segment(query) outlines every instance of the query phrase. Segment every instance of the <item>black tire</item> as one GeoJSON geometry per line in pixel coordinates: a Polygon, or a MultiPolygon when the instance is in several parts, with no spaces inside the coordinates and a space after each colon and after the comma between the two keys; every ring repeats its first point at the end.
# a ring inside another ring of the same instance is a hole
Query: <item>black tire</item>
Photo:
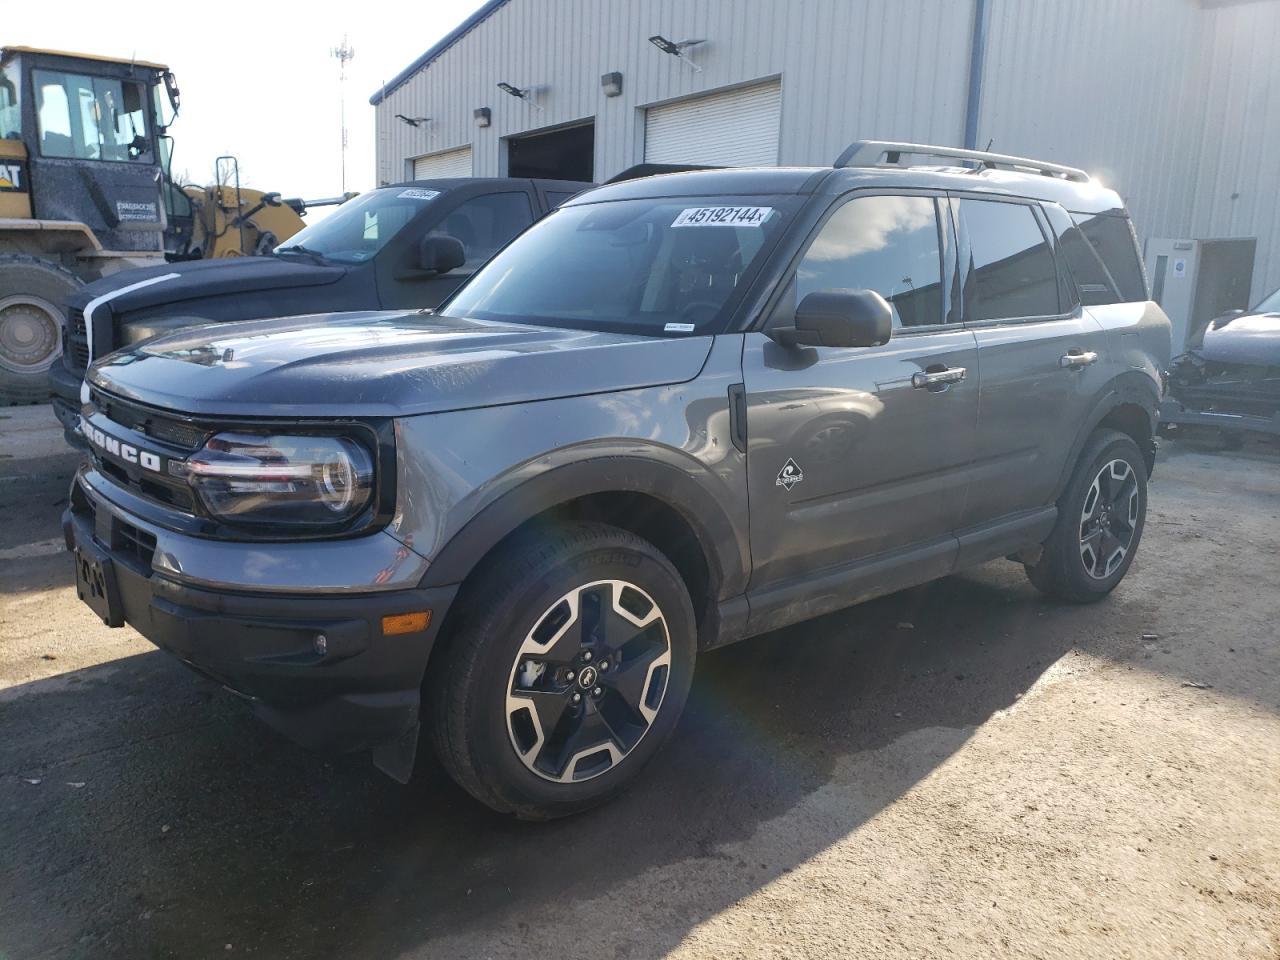
{"type": "Polygon", "coordinates": [[[696,652],[696,624],[687,588],[669,560],[649,542],[620,528],[584,522],[521,538],[487,560],[464,587],[428,671],[426,686],[432,740],[443,766],[460,785],[489,808],[525,819],[550,819],[582,811],[609,800],[633,780],[671,734],[688,697],[696,652]],[[603,724],[618,756],[604,744],[582,751],[603,724]],[[549,734],[535,718],[534,694],[551,719],[549,734]],[[647,619],[656,606],[657,618],[641,629],[616,614],[647,619]],[[620,651],[613,648],[631,629],[637,633],[620,651]],[[544,640],[548,643],[543,653],[521,653],[544,640]],[[626,587],[588,586],[599,581],[625,582],[626,587]],[[599,667],[588,684],[584,661],[599,667]],[[664,638],[670,663],[661,664],[664,638]]]}
{"type": "Polygon", "coordinates": [[[27,255],[0,255],[0,406],[43,402],[49,398],[47,371],[61,354],[62,334],[65,324],[65,300],[81,283],[76,276],[57,264],[27,255]]]}
{"type": "Polygon", "coordinates": [[[1030,580],[1042,593],[1079,604],[1097,601],[1108,595],[1125,576],[1141,539],[1147,506],[1147,467],[1142,455],[1133,438],[1112,429],[1099,429],[1087,440],[1070,481],[1058,502],[1058,519],[1037,564],[1024,566],[1030,580]],[[1100,490],[1103,482],[1116,485],[1114,496],[1124,501],[1123,505],[1102,511],[1100,505],[1108,501],[1108,494],[1100,490]],[[1128,479],[1116,481],[1114,474],[1128,470],[1132,476],[1132,488],[1128,479]],[[1084,516],[1091,502],[1094,508],[1090,517],[1084,516]],[[1124,554],[1116,560],[1118,546],[1123,546],[1124,554]],[[1093,494],[1095,481],[1100,483],[1098,495],[1093,494]],[[1104,468],[1108,468],[1107,478],[1099,478],[1104,468]]]}

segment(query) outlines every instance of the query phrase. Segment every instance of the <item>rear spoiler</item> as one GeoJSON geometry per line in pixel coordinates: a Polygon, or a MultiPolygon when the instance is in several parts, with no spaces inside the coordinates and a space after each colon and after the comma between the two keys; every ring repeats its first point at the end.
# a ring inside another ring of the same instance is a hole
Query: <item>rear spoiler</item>
{"type": "Polygon", "coordinates": [[[720,169],[722,167],[703,165],[679,164],[640,163],[622,171],[604,182],[605,185],[623,182],[646,177],[665,174],[720,169]]]}

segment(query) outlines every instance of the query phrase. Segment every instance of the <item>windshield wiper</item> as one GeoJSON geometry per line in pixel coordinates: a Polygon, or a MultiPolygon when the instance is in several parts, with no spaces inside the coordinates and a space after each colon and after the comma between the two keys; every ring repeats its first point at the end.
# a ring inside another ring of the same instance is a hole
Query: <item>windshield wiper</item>
{"type": "Polygon", "coordinates": [[[314,262],[319,263],[327,262],[325,256],[320,252],[299,244],[288,245],[290,246],[276,247],[272,254],[279,255],[289,253],[296,253],[311,257],[314,262]]]}

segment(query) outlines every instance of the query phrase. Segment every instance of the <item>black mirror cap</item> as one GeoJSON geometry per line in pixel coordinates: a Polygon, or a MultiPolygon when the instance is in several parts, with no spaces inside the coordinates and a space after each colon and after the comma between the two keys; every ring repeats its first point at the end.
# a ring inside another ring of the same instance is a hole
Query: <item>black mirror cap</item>
{"type": "Polygon", "coordinates": [[[425,273],[440,275],[462,266],[465,262],[466,257],[464,245],[454,237],[436,234],[423,237],[419,242],[417,253],[417,269],[425,273]]]}
{"type": "Polygon", "coordinates": [[[892,334],[892,308],[880,294],[871,290],[827,290],[807,294],[797,307],[794,327],[776,329],[769,332],[774,339],[785,346],[803,345],[845,348],[878,346],[888,342],[892,334]]]}

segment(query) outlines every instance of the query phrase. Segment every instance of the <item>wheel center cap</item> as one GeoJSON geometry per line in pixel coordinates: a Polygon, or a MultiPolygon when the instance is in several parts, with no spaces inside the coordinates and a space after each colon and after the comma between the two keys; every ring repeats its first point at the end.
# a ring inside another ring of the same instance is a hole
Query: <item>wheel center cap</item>
{"type": "Polygon", "coordinates": [[[596,668],[592,666],[584,666],[578,675],[578,683],[583,690],[592,688],[596,684],[598,677],[598,672],[596,668]]]}

